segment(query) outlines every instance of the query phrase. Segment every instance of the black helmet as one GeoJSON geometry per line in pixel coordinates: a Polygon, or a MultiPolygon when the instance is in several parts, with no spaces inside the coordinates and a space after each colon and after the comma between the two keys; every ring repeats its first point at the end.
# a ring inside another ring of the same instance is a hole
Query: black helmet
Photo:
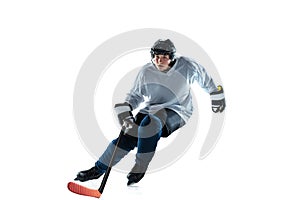
{"type": "Polygon", "coordinates": [[[151,57],[154,58],[154,55],[169,55],[169,56],[172,61],[175,55],[176,49],[172,41],[168,39],[164,40],[160,39],[156,41],[152,47],[150,53],[151,53],[151,57]]]}

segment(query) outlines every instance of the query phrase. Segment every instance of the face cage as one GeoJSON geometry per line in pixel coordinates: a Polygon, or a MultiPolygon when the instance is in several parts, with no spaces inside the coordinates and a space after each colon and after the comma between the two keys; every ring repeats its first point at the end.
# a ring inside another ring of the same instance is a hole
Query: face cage
{"type": "Polygon", "coordinates": [[[174,52],[167,51],[158,49],[151,49],[150,54],[151,52],[151,59],[153,59],[155,55],[169,55],[170,60],[173,61],[174,57],[175,57],[174,52]]]}

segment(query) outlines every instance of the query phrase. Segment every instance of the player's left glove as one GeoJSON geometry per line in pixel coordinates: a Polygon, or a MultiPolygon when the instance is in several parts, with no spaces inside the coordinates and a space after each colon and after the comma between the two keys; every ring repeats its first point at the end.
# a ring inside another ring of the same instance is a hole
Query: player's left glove
{"type": "Polygon", "coordinates": [[[223,89],[221,85],[219,85],[218,88],[219,89],[215,92],[210,93],[211,100],[212,106],[212,111],[216,113],[219,112],[223,112],[226,106],[225,100],[224,93],[223,89]]]}

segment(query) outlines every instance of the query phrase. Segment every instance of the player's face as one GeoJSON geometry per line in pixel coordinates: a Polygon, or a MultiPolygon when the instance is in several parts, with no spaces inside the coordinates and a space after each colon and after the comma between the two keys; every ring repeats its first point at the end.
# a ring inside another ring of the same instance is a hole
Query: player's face
{"type": "Polygon", "coordinates": [[[156,68],[157,66],[157,69],[161,71],[165,71],[169,69],[170,67],[169,65],[171,61],[169,57],[169,55],[155,55],[154,60],[153,58],[156,68]]]}

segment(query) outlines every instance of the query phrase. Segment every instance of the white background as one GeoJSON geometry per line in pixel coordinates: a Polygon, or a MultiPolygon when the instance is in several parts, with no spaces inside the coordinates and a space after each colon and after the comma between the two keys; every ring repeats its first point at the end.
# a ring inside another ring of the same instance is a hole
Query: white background
{"type": "MultiPolygon", "coordinates": [[[[166,169],[147,175],[137,187],[126,188],[126,175],[113,170],[101,199],[181,199],[185,198],[198,199],[229,199],[233,200],[248,199],[299,199],[300,166],[299,161],[299,83],[298,79],[300,35],[299,24],[299,4],[293,0],[277,1],[258,0],[246,1],[155,1],[115,1],[104,1],[1,1],[0,6],[0,119],[1,199],[89,199],[69,192],[66,187],[68,181],[72,180],[78,171],[90,167],[95,161],[84,148],[77,134],[72,111],[74,85],[81,66],[87,57],[98,45],[117,34],[139,28],[164,28],[181,33],[198,43],[209,55],[217,67],[225,87],[227,103],[226,120],[222,136],[213,152],[205,160],[198,160],[201,144],[199,139],[195,141],[189,151],[177,162],[166,169]]],[[[97,188],[100,180],[88,184],[97,188]]]]}

